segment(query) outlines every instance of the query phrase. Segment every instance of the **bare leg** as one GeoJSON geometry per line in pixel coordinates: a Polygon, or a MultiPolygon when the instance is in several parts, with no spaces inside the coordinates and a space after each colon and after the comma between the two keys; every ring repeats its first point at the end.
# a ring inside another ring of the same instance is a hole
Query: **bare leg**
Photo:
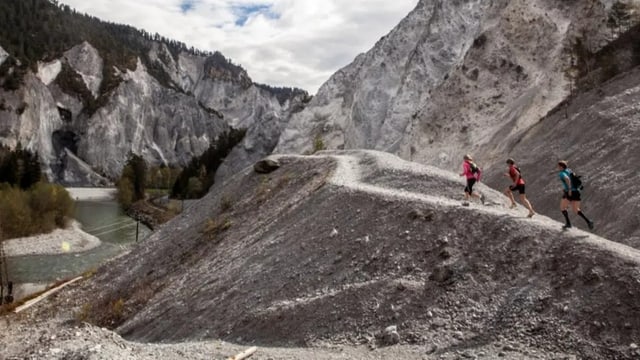
{"type": "Polygon", "coordinates": [[[565,228],[570,228],[571,226],[570,220],[569,219],[567,210],[569,206],[569,200],[564,198],[562,200],[561,198],[560,207],[561,211],[565,219],[566,223],[564,227],[565,228]]]}
{"type": "Polygon", "coordinates": [[[532,206],[526,197],[526,195],[524,194],[520,194],[520,199],[521,201],[529,211],[528,217],[532,217],[535,213],[535,212],[532,207],[532,206]]]}
{"type": "Polygon", "coordinates": [[[580,206],[580,201],[573,201],[572,204],[572,208],[573,212],[583,218],[587,224],[590,230],[594,228],[594,222],[587,218],[585,214],[581,211],[580,206]]]}
{"type": "Polygon", "coordinates": [[[571,204],[572,209],[575,214],[579,214],[577,213],[580,212],[580,206],[581,202],[579,201],[572,201],[571,204]]]}
{"type": "Polygon", "coordinates": [[[517,207],[517,205],[515,201],[512,191],[508,188],[503,192],[507,195],[511,202],[511,206],[509,207],[513,208],[517,207]]]}
{"type": "Polygon", "coordinates": [[[469,201],[470,195],[467,190],[467,188],[465,188],[464,195],[464,200],[462,201],[462,205],[465,206],[469,206],[469,201]]]}

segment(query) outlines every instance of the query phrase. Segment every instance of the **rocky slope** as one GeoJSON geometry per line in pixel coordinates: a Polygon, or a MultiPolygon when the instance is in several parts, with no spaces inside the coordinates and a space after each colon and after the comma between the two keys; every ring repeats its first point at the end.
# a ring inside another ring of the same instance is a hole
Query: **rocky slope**
{"type": "Polygon", "coordinates": [[[591,0],[579,1],[538,0],[532,1],[455,1],[421,0],[416,7],[403,21],[368,52],[357,57],[352,64],[340,70],[326,82],[308,107],[294,117],[285,130],[275,151],[282,152],[303,152],[311,148],[315,138],[320,138],[328,148],[364,148],[388,151],[409,159],[449,168],[457,165],[463,153],[474,152],[489,160],[503,153],[501,139],[514,137],[534,124],[568,95],[570,90],[565,74],[571,65],[572,45],[578,37],[594,49],[610,37],[610,30],[605,27],[610,1],[591,0]]]}
{"type": "MultiPolygon", "coordinates": [[[[560,184],[552,173],[558,160],[564,159],[587,176],[584,210],[597,221],[597,234],[637,247],[640,243],[633,163],[638,161],[634,139],[637,133],[637,71],[626,72],[629,60],[637,56],[632,45],[617,45],[607,24],[612,5],[611,1],[433,1],[422,0],[415,10],[373,48],[330,78],[305,110],[294,115],[281,136],[276,152],[306,153],[319,144],[330,149],[368,148],[388,151],[407,159],[457,171],[463,154],[471,152],[485,171],[485,182],[496,189],[504,189],[510,183],[503,176],[506,158],[514,157],[520,164],[528,181],[528,192],[536,209],[546,215],[561,218],[558,208],[560,184]],[[575,74],[579,62],[591,62],[585,66],[595,75],[614,69],[622,74],[604,84],[595,82],[584,89],[590,78],[575,74]],[[593,52],[602,48],[603,53],[587,60],[580,58],[577,44],[593,52]],[[594,60],[604,58],[601,65],[594,60]]],[[[628,44],[637,43],[637,29],[628,34],[628,44]]],[[[582,219],[573,222],[582,227],[582,219]]]]}
{"type": "Polygon", "coordinates": [[[99,269],[93,277],[73,286],[24,315],[9,317],[8,336],[0,341],[10,358],[46,355],[51,359],[76,356],[115,357],[139,355],[143,358],[181,354],[182,358],[202,358],[203,349],[235,349],[218,341],[264,346],[260,358],[293,359],[311,353],[326,359],[495,357],[548,359],[562,357],[601,359],[636,357],[640,325],[635,299],[639,294],[640,253],[636,250],[578,230],[563,232],[558,223],[540,215],[527,219],[525,211],[508,210],[503,196],[480,184],[487,198],[486,205],[460,206],[462,182],[455,174],[374,152],[339,152],[310,157],[279,157],[281,167],[267,176],[245,170],[160,229],[131,252],[99,269]],[[78,325],[73,318],[112,328],[131,341],[182,343],[169,346],[132,344],[93,326],[78,325]],[[42,336],[18,340],[19,334],[41,332],[42,336]],[[58,325],[54,338],[47,326],[58,325]],[[268,348],[282,345],[290,350],[268,348]]]}
{"type": "Polygon", "coordinates": [[[28,71],[19,90],[0,90],[0,142],[13,147],[20,143],[25,147],[38,153],[46,168],[49,178],[68,184],[103,184],[118,176],[130,152],[141,155],[152,165],[184,165],[194,156],[200,155],[222,134],[232,128],[248,128],[246,140],[232,155],[222,174],[228,174],[271,152],[275,145],[280,128],[294,108],[301,106],[302,95],[282,99],[268,88],[255,85],[241,67],[229,69],[228,61],[218,53],[208,57],[181,53],[176,60],[162,42],[155,43],[148,55],[154,65],[153,73],[139,58],[132,70],[113,69],[119,82],[113,90],[104,95],[103,72],[104,62],[99,51],[86,41],[70,49],[59,59],[38,64],[38,72],[28,71]],[[158,79],[158,70],[167,77],[164,82],[158,79]]]}
{"type": "MultiPolygon", "coordinates": [[[[574,97],[518,137],[505,142],[509,154],[519,160],[525,178],[530,199],[537,210],[561,220],[562,216],[559,211],[561,188],[555,169],[557,159],[568,159],[570,167],[583,176],[584,184],[582,210],[596,221],[596,233],[639,249],[640,245],[640,220],[637,215],[640,210],[636,174],[637,155],[640,151],[636,140],[639,129],[638,106],[640,99],[640,69],[636,68],[617,77],[597,88],[574,97]]],[[[506,170],[505,162],[500,160],[486,178],[487,183],[497,188],[504,187],[509,183],[500,174],[506,170]]],[[[572,222],[581,228],[586,228],[582,219],[572,214],[572,222]]]]}

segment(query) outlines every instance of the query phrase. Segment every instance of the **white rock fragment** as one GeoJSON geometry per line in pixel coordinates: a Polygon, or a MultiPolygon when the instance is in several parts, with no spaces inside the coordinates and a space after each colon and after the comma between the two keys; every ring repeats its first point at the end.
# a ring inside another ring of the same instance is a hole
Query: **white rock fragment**
{"type": "Polygon", "coordinates": [[[9,54],[0,46],[0,65],[8,58],[9,54]]]}
{"type": "Polygon", "coordinates": [[[56,79],[62,68],[62,64],[60,60],[56,60],[46,63],[38,63],[38,69],[37,76],[45,85],[49,85],[56,79]]]}
{"type": "Polygon", "coordinates": [[[400,337],[397,331],[397,327],[396,325],[393,325],[386,327],[383,334],[383,340],[386,345],[393,345],[399,343],[400,339],[400,337]]]}

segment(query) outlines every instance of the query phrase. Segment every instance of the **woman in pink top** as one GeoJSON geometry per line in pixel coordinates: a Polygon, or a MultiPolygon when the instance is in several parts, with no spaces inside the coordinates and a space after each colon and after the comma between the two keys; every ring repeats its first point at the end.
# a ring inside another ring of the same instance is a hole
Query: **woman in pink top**
{"type": "Polygon", "coordinates": [[[464,207],[469,205],[468,201],[470,197],[474,197],[479,198],[484,205],[484,196],[478,193],[473,191],[473,187],[476,182],[480,179],[481,172],[477,165],[473,161],[472,157],[468,154],[463,157],[463,162],[462,166],[463,170],[460,176],[465,176],[467,181],[464,191],[465,200],[462,204],[464,207]]]}

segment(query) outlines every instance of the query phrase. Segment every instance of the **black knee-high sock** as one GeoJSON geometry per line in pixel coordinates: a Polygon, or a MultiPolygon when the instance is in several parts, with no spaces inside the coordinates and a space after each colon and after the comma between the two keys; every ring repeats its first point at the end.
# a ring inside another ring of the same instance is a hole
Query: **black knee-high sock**
{"type": "Polygon", "coordinates": [[[578,214],[581,217],[588,223],[590,223],[590,220],[581,212],[583,211],[578,211],[577,215],[578,214]]]}
{"type": "Polygon", "coordinates": [[[564,215],[566,221],[566,225],[569,226],[571,226],[571,223],[569,219],[568,211],[566,210],[562,210],[562,214],[564,215]]]}

